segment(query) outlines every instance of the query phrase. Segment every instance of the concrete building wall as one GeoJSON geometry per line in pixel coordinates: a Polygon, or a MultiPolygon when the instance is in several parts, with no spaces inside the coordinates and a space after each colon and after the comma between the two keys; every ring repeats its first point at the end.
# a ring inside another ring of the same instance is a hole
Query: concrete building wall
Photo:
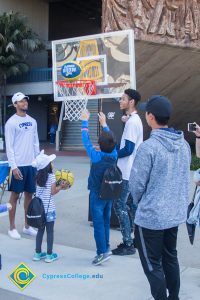
{"type": "MultiPolygon", "coordinates": [[[[132,28],[134,30],[135,38],[136,76],[136,82],[137,88],[140,92],[143,100],[148,99],[150,95],[161,94],[170,98],[173,104],[174,110],[170,125],[176,128],[184,131],[186,139],[193,145],[195,140],[195,135],[187,132],[187,122],[194,122],[200,123],[199,106],[200,108],[200,91],[199,87],[200,73],[200,1],[195,0],[191,1],[186,0],[172,1],[149,0],[145,1],[139,0],[103,0],[102,23],[102,27],[103,31],[113,31],[132,28]]],[[[149,137],[149,129],[144,121],[145,129],[145,138],[149,137]]]]}
{"type": "MultiPolygon", "coordinates": [[[[49,9],[48,11],[49,6],[48,2],[41,0],[0,0],[0,14],[11,11],[16,12],[18,12],[26,16],[27,16],[28,21],[28,25],[34,30],[45,43],[48,41],[48,27],[49,9]]],[[[33,67],[47,67],[47,53],[48,52],[44,51],[42,53],[36,54],[31,55],[29,58],[30,65],[33,67]]]]}
{"type": "Polygon", "coordinates": [[[16,91],[20,91],[28,95],[33,95],[37,94],[38,95],[49,94],[53,94],[53,86],[52,81],[49,81],[45,82],[33,82],[25,83],[13,84],[7,85],[7,89],[6,90],[7,96],[9,96],[13,95],[16,91]]]}
{"type": "Polygon", "coordinates": [[[120,30],[128,28],[133,28],[135,33],[135,38],[139,40],[183,47],[200,48],[200,0],[170,0],[172,1],[164,0],[102,0],[103,7],[102,16],[102,31],[111,31],[120,30]]]}

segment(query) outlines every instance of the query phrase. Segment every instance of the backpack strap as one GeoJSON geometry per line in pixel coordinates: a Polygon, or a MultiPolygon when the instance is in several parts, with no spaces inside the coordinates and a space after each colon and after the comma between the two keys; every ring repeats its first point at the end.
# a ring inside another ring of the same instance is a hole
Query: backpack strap
{"type": "Polygon", "coordinates": [[[46,215],[47,214],[48,214],[49,207],[51,198],[51,194],[50,194],[48,206],[46,215]]]}
{"type": "MultiPolygon", "coordinates": [[[[51,192],[50,195],[48,204],[47,213],[45,214],[48,214],[49,207],[51,198],[51,192]]],[[[44,191],[45,187],[44,187],[40,194],[39,193],[38,198],[40,198],[40,197],[44,191]]],[[[34,195],[36,196],[36,192],[34,195]]]]}
{"type": "Polygon", "coordinates": [[[117,161],[112,157],[108,156],[104,156],[102,159],[103,161],[108,162],[114,164],[116,164],[117,161]]]}

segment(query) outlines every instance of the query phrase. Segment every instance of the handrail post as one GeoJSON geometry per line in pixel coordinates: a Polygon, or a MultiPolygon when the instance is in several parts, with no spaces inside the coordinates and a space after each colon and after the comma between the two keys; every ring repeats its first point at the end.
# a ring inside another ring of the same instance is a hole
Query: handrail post
{"type": "Polygon", "coordinates": [[[59,151],[60,149],[60,144],[62,133],[62,125],[64,110],[64,102],[62,102],[62,104],[60,114],[58,126],[58,128],[56,132],[56,151],[59,151]]]}

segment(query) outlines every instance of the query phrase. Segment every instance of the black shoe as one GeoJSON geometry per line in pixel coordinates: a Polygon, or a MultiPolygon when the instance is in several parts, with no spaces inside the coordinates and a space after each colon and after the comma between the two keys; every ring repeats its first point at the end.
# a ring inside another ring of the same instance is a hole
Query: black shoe
{"type": "Polygon", "coordinates": [[[134,237],[133,240],[133,244],[134,248],[138,249],[137,248],[136,241],[134,237]]]}
{"type": "Polygon", "coordinates": [[[133,245],[133,244],[129,246],[123,243],[121,243],[121,244],[117,246],[117,248],[112,250],[112,254],[115,255],[121,255],[119,256],[127,255],[131,255],[135,254],[136,250],[133,245]]]}

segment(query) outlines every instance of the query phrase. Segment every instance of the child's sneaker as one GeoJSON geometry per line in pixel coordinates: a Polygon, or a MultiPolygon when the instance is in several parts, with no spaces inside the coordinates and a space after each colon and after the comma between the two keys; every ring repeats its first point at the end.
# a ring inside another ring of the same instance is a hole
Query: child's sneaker
{"type": "MultiPolygon", "coordinates": [[[[112,251],[109,246],[106,251],[106,253],[109,257],[110,256],[112,255],[112,251]]],[[[98,255],[97,255],[93,258],[97,258],[98,255]]]]}
{"type": "Polygon", "coordinates": [[[46,252],[42,252],[38,253],[36,252],[33,257],[33,261],[40,261],[41,259],[45,259],[47,255],[46,252]]]}
{"type": "Polygon", "coordinates": [[[102,254],[95,256],[94,261],[93,259],[92,264],[96,266],[97,265],[99,265],[104,262],[110,259],[110,255],[107,254],[109,253],[106,253],[102,254]]]}
{"type": "Polygon", "coordinates": [[[58,259],[58,255],[55,253],[53,253],[50,255],[47,254],[46,259],[45,257],[45,262],[50,263],[58,259]]]}

